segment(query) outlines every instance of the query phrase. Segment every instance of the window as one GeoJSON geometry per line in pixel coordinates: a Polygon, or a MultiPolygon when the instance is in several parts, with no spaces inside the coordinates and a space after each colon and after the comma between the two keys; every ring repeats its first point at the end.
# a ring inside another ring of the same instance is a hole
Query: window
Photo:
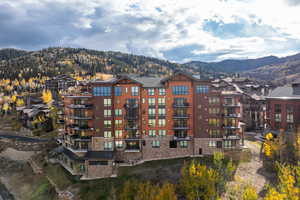
{"type": "Polygon", "coordinates": [[[159,148],[160,146],[160,141],[154,140],[156,141],[152,141],[152,147],[155,148],[159,148]]]}
{"type": "Polygon", "coordinates": [[[149,98],[148,101],[148,105],[151,106],[155,105],[155,98],[149,98]]]}
{"type": "Polygon", "coordinates": [[[113,143],[111,142],[104,142],[104,150],[112,150],[113,146],[113,143]]]}
{"type": "Polygon", "coordinates": [[[104,120],[104,128],[111,128],[111,120],[104,120]]]}
{"type": "Polygon", "coordinates": [[[158,98],[158,105],[165,105],[165,98],[158,98]]]}
{"type": "Polygon", "coordinates": [[[209,97],[209,104],[219,104],[220,102],[220,98],[218,97],[209,97]]]}
{"type": "Polygon", "coordinates": [[[275,113],[281,113],[281,105],[279,104],[275,104],[275,113]]]}
{"type": "Polygon", "coordinates": [[[89,161],[89,165],[108,165],[108,161],[89,161]]]}
{"type": "Polygon", "coordinates": [[[122,148],[123,146],[123,141],[115,141],[116,148],[122,148]]]}
{"type": "Polygon", "coordinates": [[[219,108],[209,108],[209,114],[219,114],[220,110],[219,108]]]}
{"type": "Polygon", "coordinates": [[[287,123],[287,130],[291,131],[294,130],[294,124],[292,123],[287,123]]]}
{"type": "Polygon", "coordinates": [[[115,127],[118,128],[122,126],[122,120],[115,120],[115,127]]]}
{"type": "Polygon", "coordinates": [[[232,98],[224,98],[224,104],[227,105],[233,105],[234,103],[234,99],[232,98]]]}
{"type": "Polygon", "coordinates": [[[216,129],[210,129],[209,132],[210,137],[213,138],[217,138],[221,137],[220,132],[220,130],[216,129]]]}
{"type": "Polygon", "coordinates": [[[293,114],[287,114],[287,122],[289,123],[293,123],[294,122],[293,118],[293,114]]]}
{"type": "Polygon", "coordinates": [[[150,96],[154,96],[155,95],[155,91],[154,88],[149,88],[148,91],[148,95],[150,96]]]}
{"type": "Polygon", "coordinates": [[[216,141],[209,141],[209,142],[208,146],[211,147],[216,147],[217,145],[216,146],[216,141]]]}
{"type": "Polygon", "coordinates": [[[208,93],[209,89],[209,87],[205,85],[200,85],[196,86],[196,92],[197,94],[208,93]]]}
{"type": "Polygon", "coordinates": [[[138,96],[139,92],[139,88],[136,86],[132,87],[131,88],[131,95],[134,96],[138,96]]]}
{"type": "Polygon", "coordinates": [[[159,88],[159,95],[163,96],[164,95],[166,94],[165,88],[159,88]]]}
{"type": "Polygon", "coordinates": [[[232,148],[233,146],[233,144],[231,140],[225,140],[224,143],[224,148],[232,148]]]}
{"type": "Polygon", "coordinates": [[[118,138],[122,138],[122,130],[116,130],[115,133],[115,137],[118,138]]]}
{"type": "Polygon", "coordinates": [[[107,106],[111,106],[111,99],[104,99],[104,106],[109,107],[107,106]]]}
{"type": "Polygon", "coordinates": [[[115,116],[122,116],[122,109],[115,109],[115,116]]]}
{"type": "Polygon", "coordinates": [[[122,94],[122,87],[115,87],[115,96],[121,96],[122,94]]]}
{"type": "Polygon", "coordinates": [[[188,144],[188,142],[186,141],[180,141],[180,147],[183,148],[187,148],[188,144]]]}
{"type": "Polygon", "coordinates": [[[169,142],[169,147],[172,148],[177,148],[177,141],[173,140],[169,142]]]}
{"type": "Polygon", "coordinates": [[[111,87],[94,87],[93,90],[93,95],[96,96],[111,96],[111,87]]]}
{"type": "Polygon", "coordinates": [[[149,134],[147,134],[151,137],[155,137],[156,135],[156,131],[154,130],[149,130],[149,134]]]}
{"type": "Polygon", "coordinates": [[[219,126],[220,122],[220,120],[215,118],[209,118],[209,125],[212,126],[219,126]]]}
{"type": "Polygon", "coordinates": [[[154,115],[155,117],[155,112],[156,110],[151,108],[149,109],[148,110],[148,114],[149,116],[153,116],[154,115]]]}
{"type": "Polygon", "coordinates": [[[111,110],[104,110],[104,117],[111,117],[111,110]]]}
{"type": "Polygon", "coordinates": [[[229,118],[225,118],[224,121],[224,125],[228,127],[236,127],[236,120],[234,119],[229,118]]]}
{"type": "Polygon", "coordinates": [[[293,105],[286,105],[287,114],[288,113],[293,113],[294,110],[293,105]]]}
{"type": "Polygon", "coordinates": [[[165,116],[166,114],[166,109],[164,108],[159,108],[158,111],[158,115],[161,116],[165,116]]]}
{"type": "Polygon", "coordinates": [[[281,113],[275,113],[275,121],[277,122],[281,122],[281,113]]]}
{"type": "Polygon", "coordinates": [[[161,127],[165,127],[166,124],[166,120],[164,119],[159,119],[158,122],[158,126],[161,127]]]}
{"type": "Polygon", "coordinates": [[[173,86],[172,89],[173,95],[187,95],[188,93],[188,87],[186,86],[173,86]]]}
{"type": "Polygon", "coordinates": [[[161,136],[166,136],[166,130],[158,130],[158,135],[161,136]]]}
{"type": "Polygon", "coordinates": [[[112,135],[111,131],[104,131],[104,137],[107,138],[111,138],[112,136],[112,135]]]}
{"type": "Polygon", "coordinates": [[[156,124],[154,123],[156,122],[155,119],[149,119],[148,122],[148,126],[151,127],[155,127],[156,124]]]}

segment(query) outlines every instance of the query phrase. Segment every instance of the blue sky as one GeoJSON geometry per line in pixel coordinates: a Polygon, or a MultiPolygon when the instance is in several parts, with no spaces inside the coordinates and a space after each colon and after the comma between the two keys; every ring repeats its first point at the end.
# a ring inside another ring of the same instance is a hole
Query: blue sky
{"type": "Polygon", "coordinates": [[[226,59],[234,59],[253,58],[271,55],[284,56],[300,52],[300,0],[87,0],[0,0],[0,48],[17,48],[29,50],[36,50],[53,46],[80,47],[99,50],[110,50],[154,57],[182,63],[193,60],[208,61],[218,61],[226,59]]]}

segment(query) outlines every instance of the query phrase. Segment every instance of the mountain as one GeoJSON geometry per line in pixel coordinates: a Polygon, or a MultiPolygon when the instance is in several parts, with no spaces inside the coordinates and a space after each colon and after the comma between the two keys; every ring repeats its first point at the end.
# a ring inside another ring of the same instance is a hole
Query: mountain
{"type": "Polygon", "coordinates": [[[198,61],[194,61],[187,63],[184,64],[188,66],[198,67],[204,70],[220,71],[232,73],[233,72],[240,72],[249,70],[257,68],[262,66],[276,64],[282,62],[282,59],[275,56],[267,56],[269,57],[265,57],[254,59],[236,60],[230,59],[218,62],[208,62],[210,63],[198,61]]]}
{"type": "Polygon", "coordinates": [[[282,85],[291,83],[300,82],[300,54],[296,54],[296,55],[283,58],[281,63],[276,64],[263,66],[252,70],[246,71],[242,73],[245,77],[246,76],[252,77],[259,80],[271,81],[273,84],[278,85],[282,85]]]}
{"type": "Polygon", "coordinates": [[[105,51],[99,51],[80,48],[66,48],[54,47],[35,51],[25,51],[13,49],[4,49],[0,50],[0,78],[14,78],[19,77],[19,73],[25,78],[39,75],[54,76],[61,73],[72,73],[76,71],[82,72],[83,71],[91,73],[100,72],[117,74],[120,73],[132,73],[144,75],[154,75],[158,76],[170,74],[173,70],[188,70],[189,67],[185,68],[183,65],[167,61],[149,57],[133,55],[119,52],[105,51]]]}

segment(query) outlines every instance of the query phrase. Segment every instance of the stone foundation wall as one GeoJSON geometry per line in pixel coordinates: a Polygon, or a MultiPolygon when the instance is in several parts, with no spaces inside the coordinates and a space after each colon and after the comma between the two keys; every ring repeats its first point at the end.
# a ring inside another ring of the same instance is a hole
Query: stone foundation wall
{"type": "Polygon", "coordinates": [[[91,178],[104,178],[111,177],[113,174],[113,163],[112,161],[108,161],[108,165],[89,165],[89,161],[87,161],[85,162],[86,166],[86,177],[91,178]]]}
{"type": "Polygon", "coordinates": [[[170,148],[170,141],[174,138],[170,136],[166,136],[164,137],[144,137],[145,143],[146,144],[142,146],[142,150],[143,160],[147,160],[164,159],[169,158],[182,157],[191,156],[193,152],[193,143],[192,141],[188,141],[188,146],[186,147],[181,147],[178,140],[177,144],[177,148],[170,148]],[[152,147],[152,142],[154,141],[159,141],[160,143],[160,148],[152,147]]]}
{"type": "Polygon", "coordinates": [[[201,150],[199,149],[202,149],[202,155],[211,155],[215,152],[220,151],[222,151],[222,148],[210,147],[209,146],[209,141],[223,141],[223,139],[221,138],[194,138],[194,152],[193,152],[195,156],[200,155],[201,155],[200,152],[201,150]]]}

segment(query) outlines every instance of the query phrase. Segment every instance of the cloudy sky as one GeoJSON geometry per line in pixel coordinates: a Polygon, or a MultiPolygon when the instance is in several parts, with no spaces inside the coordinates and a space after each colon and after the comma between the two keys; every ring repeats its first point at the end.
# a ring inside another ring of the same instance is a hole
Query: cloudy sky
{"type": "Polygon", "coordinates": [[[191,60],[216,61],[232,58],[240,59],[245,58],[253,58],[271,55],[283,56],[300,52],[300,0],[0,0],[0,48],[10,47],[31,50],[36,50],[52,46],[82,47],[91,49],[120,51],[134,54],[150,56],[183,63],[191,60]]]}

